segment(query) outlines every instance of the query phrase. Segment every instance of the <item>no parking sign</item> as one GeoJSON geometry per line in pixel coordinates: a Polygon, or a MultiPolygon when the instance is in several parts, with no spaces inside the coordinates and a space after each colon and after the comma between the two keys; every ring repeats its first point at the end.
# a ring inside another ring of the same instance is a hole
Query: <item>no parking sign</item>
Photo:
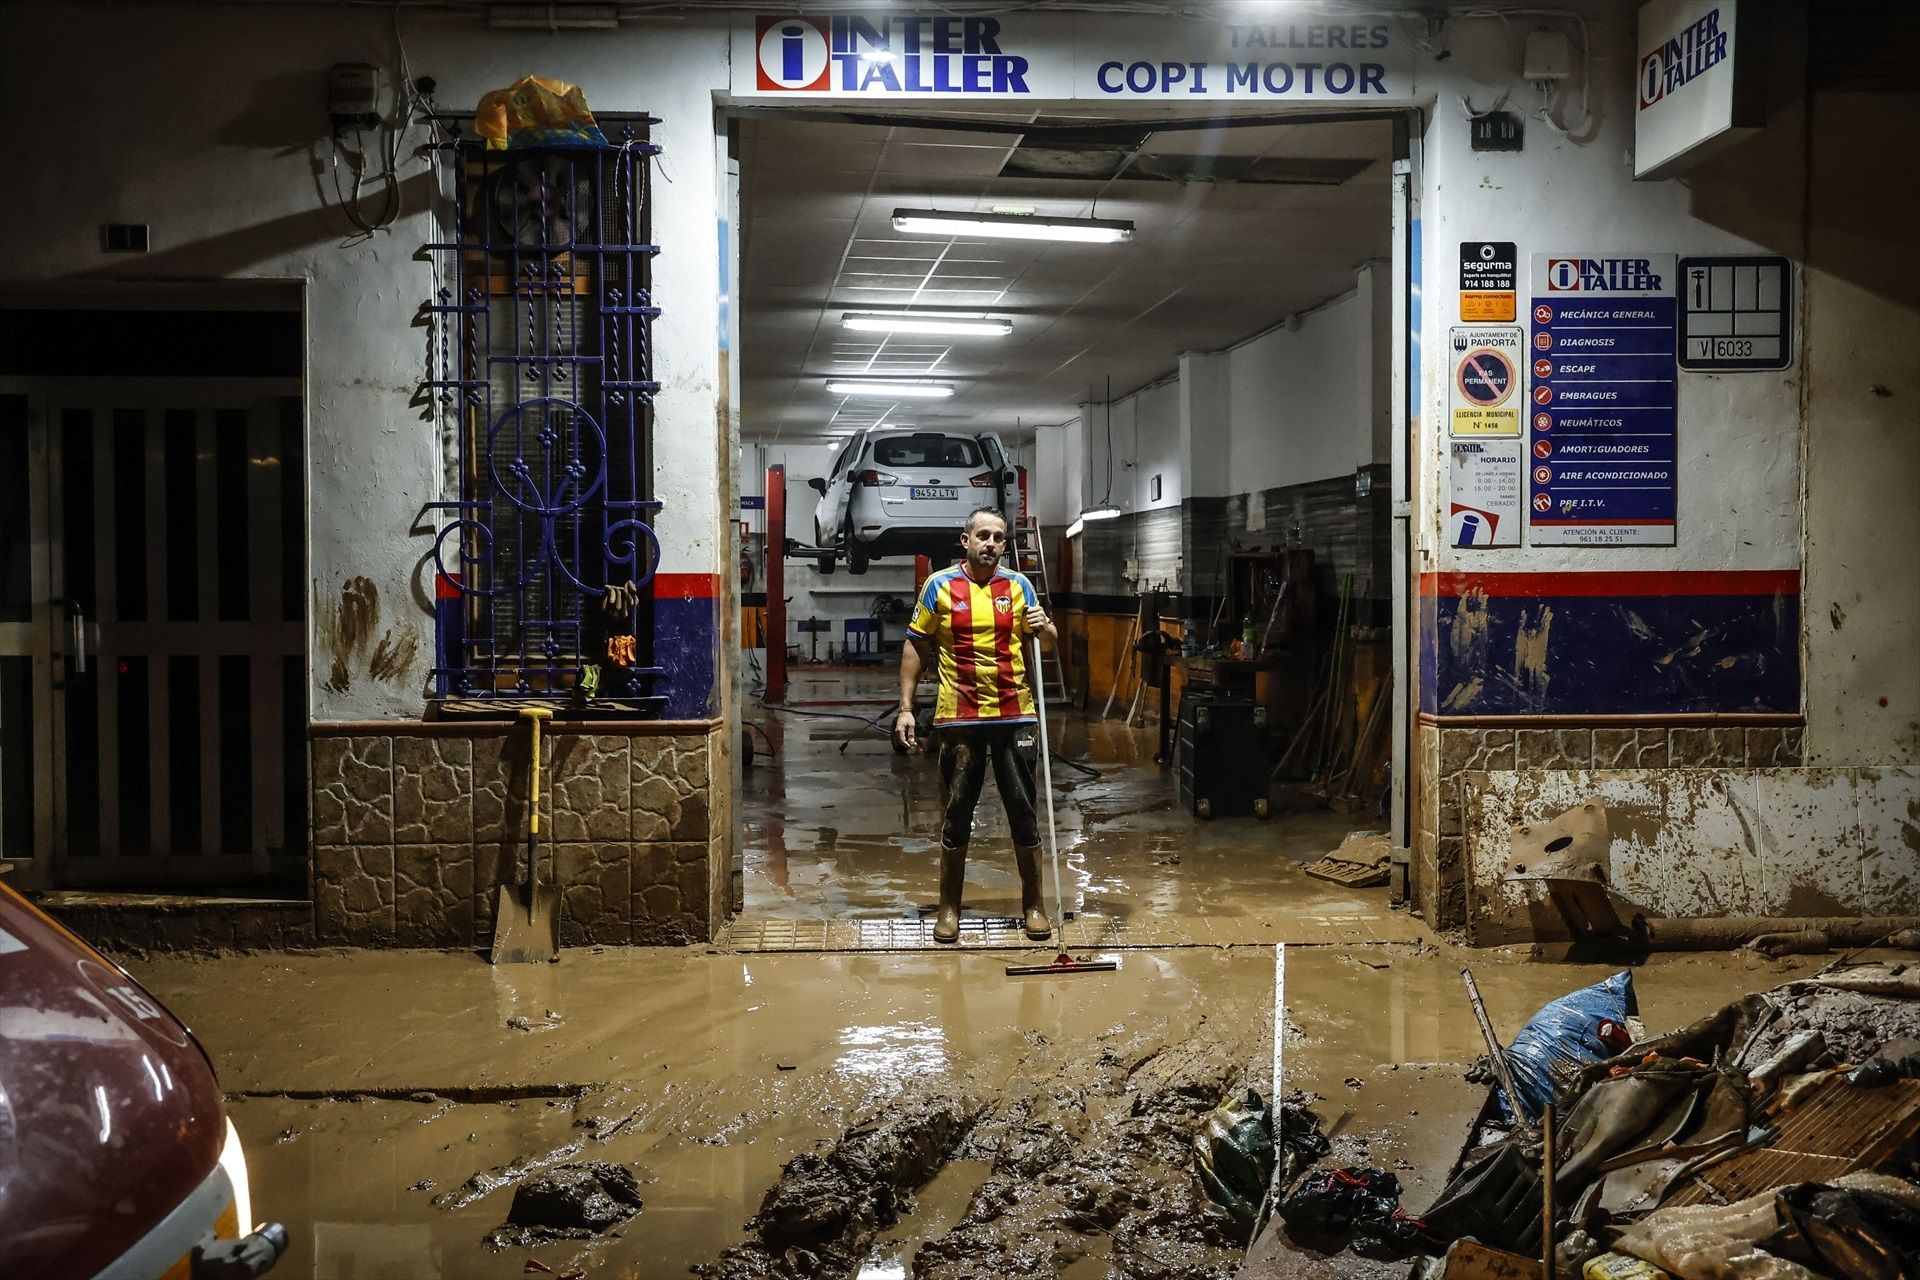
{"type": "Polygon", "coordinates": [[[1454,358],[1450,394],[1450,435],[1457,437],[1516,437],[1521,433],[1522,387],[1526,378],[1521,329],[1511,326],[1485,327],[1462,326],[1451,329],[1451,342],[1454,358]]]}

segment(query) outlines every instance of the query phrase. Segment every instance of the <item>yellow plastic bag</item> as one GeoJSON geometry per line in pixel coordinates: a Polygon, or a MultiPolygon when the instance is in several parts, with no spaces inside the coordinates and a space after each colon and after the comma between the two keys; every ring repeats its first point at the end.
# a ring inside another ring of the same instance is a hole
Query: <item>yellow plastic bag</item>
{"type": "Polygon", "coordinates": [[[579,86],[538,76],[526,76],[507,89],[490,92],[482,97],[475,112],[475,128],[490,150],[545,146],[606,145],[606,140],[595,121],[579,86]]]}

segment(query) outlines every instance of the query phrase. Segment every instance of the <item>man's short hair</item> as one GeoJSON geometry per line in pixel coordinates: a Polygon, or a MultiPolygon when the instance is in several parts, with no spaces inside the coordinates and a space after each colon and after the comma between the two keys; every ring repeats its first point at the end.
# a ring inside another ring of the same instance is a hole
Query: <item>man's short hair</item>
{"type": "Polygon", "coordinates": [[[965,532],[971,532],[975,520],[982,515],[992,516],[1000,521],[1005,529],[1008,524],[1005,514],[998,508],[990,505],[983,505],[972,510],[969,514],[963,527],[965,532]]]}

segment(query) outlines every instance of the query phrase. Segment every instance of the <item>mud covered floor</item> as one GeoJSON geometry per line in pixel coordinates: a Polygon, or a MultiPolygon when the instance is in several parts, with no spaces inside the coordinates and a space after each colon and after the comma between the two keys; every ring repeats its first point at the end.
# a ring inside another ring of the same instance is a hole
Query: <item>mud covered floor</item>
{"type": "MultiPolygon", "coordinates": [[[[569,952],[560,965],[495,970],[469,954],[389,952],[146,960],[131,967],[200,1034],[216,1061],[250,1159],[257,1212],[287,1223],[294,1245],[274,1275],[297,1277],[519,1277],[528,1259],[595,1276],[681,1276],[739,1243],[787,1161],[836,1141],[863,1117],[932,1095],[966,1097],[1061,1126],[1077,1139],[1130,1114],[1139,1060],[1223,1062],[1263,1087],[1270,1071],[1273,947],[1127,952],[1119,974],[1009,981],[994,954],[732,956],[703,949],[569,952]],[[487,1234],[506,1223],[516,1184],[534,1171],[579,1161],[614,1161],[634,1171],[645,1207],[608,1237],[489,1250],[487,1234]]],[[[1460,1081],[1480,1042],[1460,995],[1458,964],[1473,963],[1497,1022],[1507,1034],[1546,999],[1602,975],[1602,967],[1537,964],[1516,956],[1387,945],[1364,948],[1287,947],[1288,1083],[1316,1095],[1340,1156],[1399,1170],[1412,1207],[1433,1194],[1481,1091],[1460,1081]]],[[[983,1129],[913,1197],[914,1209],[877,1235],[862,1261],[867,1277],[904,1276],[924,1243],[989,1262],[1058,1207],[1089,1212],[1087,1222],[1045,1226],[1063,1275],[1128,1274],[1111,1265],[1116,1242],[1154,1249],[1177,1275],[1204,1275],[1223,1255],[1196,1242],[1167,1248],[1168,1232],[1069,1186],[1047,1187],[988,1223],[959,1228],[981,1188],[1007,1181],[1008,1150],[983,1129]]],[[[1643,966],[1635,979],[1649,1026],[1679,1025],[1740,993],[1819,966],[1818,956],[1775,962],[1678,955],[1643,966]]]]}
{"type": "MultiPolygon", "coordinates": [[[[1304,1091],[1333,1138],[1337,1161],[1395,1170],[1415,1211],[1435,1195],[1484,1091],[1462,1077],[1482,1048],[1457,972],[1472,963],[1497,1026],[1507,1036],[1542,1003],[1609,971],[1451,948],[1388,904],[1385,889],[1350,891],[1305,878],[1298,866],[1335,848],[1353,824],[1326,812],[1198,824],[1177,808],[1146,733],[1066,723],[1063,750],[1103,770],[1097,781],[1060,770],[1063,869],[1072,910],[1155,926],[1164,944],[1119,950],[1119,973],[1008,979],[1007,961],[1051,957],[976,949],[731,951],[721,947],[571,950],[557,965],[491,967],[473,953],[378,951],[145,958],[129,966],[196,1031],[214,1058],[249,1156],[256,1214],[285,1222],[293,1242],[275,1277],[352,1277],[687,1276],[695,1265],[727,1279],[808,1269],[870,1280],[1020,1276],[1214,1277],[1233,1273],[1242,1251],[1193,1180],[1183,1147],[1202,1116],[1225,1092],[1272,1081],[1277,943],[1284,944],[1286,1088],[1304,1091]]],[[[763,715],[779,756],[748,778],[744,923],[914,916],[933,895],[935,782],[931,761],[902,759],[855,723],[763,715]]],[[[1658,957],[1635,975],[1648,1026],[1673,1026],[1823,962],[1697,955],[1658,957]]],[[[997,801],[989,788],[967,885],[970,910],[1011,915],[1018,893],[997,801]]],[[[879,678],[802,674],[795,697],[865,697],[879,678]]]]}
{"type": "MultiPolygon", "coordinates": [[[[1300,868],[1334,849],[1353,828],[1384,825],[1317,809],[1255,819],[1196,820],[1178,805],[1171,777],[1152,762],[1158,733],[1068,713],[1052,725],[1055,754],[1098,770],[1097,779],[1058,763],[1053,772],[1066,909],[1158,945],[1344,941],[1423,941],[1430,937],[1419,921],[1391,909],[1382,891],[1355,891],[1307,877],[1300,868]]],[[[934,897],[939,841],[939,788],[931,759],[897,757],[885,735],[858,722],[894,705],[894,673],[801,670],[793,678],[790,703],[812,715],[754,707],[749,718],[766,729],[755,750],[776,754],[747,772],[741,801],[745,824],[744,907],[733,933],[748,942],[768,922],[915,920],[934,897]]],[[[965,905],[970,918],[1016,915],[1020,894],[1004,814],[990,781],[980,801],[967,873],[965,905]]]]}

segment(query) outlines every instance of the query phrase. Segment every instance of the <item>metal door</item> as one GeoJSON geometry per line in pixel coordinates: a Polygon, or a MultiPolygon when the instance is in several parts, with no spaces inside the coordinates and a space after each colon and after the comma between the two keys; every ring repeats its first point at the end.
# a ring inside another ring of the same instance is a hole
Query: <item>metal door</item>
{"type": "Polygon", "coordinates": [[[30,863],[23,881],[68,887],[173,888],[302,881],[306,843],[305,515],[302,404],[298,379],[274,378],[0,379],[0,837],[5,857],[30,863]]]}

